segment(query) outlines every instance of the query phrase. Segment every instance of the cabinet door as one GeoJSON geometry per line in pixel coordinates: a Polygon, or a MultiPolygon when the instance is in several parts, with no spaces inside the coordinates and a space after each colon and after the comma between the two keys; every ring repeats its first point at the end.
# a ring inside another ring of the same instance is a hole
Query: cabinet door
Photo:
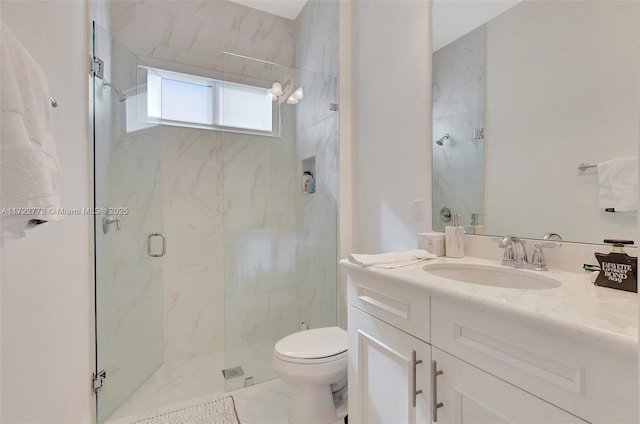
{"type": "Polygon", "coordinates": [[[437,411],[437,424],[443,424],[455,423],[460,424],[477,424],[522,423],[557,424],[587,423],[573,415],[493,376],[436,348],[432,348],[432,358],[436,362],[437,370],[442,370],[442,374],[436,377],[436,392],[437,401],[443,404],[437,411]]]}
{"type": "Polygon", "coordinates": [[[349,421],[353,423],[386,424],[430,423],[430,346],[423,342],[384,322],[349,305],[349,421]],[[416,362],[422,362],[414,364],[414,351],[416,362]]]}

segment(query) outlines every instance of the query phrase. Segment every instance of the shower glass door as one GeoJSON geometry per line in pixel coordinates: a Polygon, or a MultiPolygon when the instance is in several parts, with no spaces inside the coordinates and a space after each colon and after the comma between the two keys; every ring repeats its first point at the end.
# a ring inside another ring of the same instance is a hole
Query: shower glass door
{"type": "Polygon", "coordinates": [[[262,128],[262,132],[250,128],[260,110],[257,106],[244,122],[242,116],[250,107],[236,107],[231,94],[225,96],[222,108],[225,120],[234,120],[236,128],[231,129],[226,126],[223,134],[224,216],[225,347],[226,389],[231,390],[274,378],[271,362],[275,343],[281,338],[307,326],[314,328],[336,325],[337,267],[337,112],[330,110],[330,103],[336,103],[336,82],[334,78],[232,54],[225,54],[223,60],[224,85],[232,90],[241,84],[263,89],[262,98],[272,105],[272,124],[262,128]],[[314,186],[304,191],[302,185],[305,171],[314,177],[314,186]],[[297,103],[288,99],[298,92],[297,103]]]}
{"type": "Polygon", "coordinates": [[[94,205],[101,214],[95,216],[95,249],[96,371],[106,371],[106,383],[97,395],[97,421],[102,424],[163,362],[163,263],[164,246],[162,232],[162,127],[148,122],[146,82],[148,71],[137,57],[114,39],[107,31],[94,24],[93,31],[93,56],[103,62],[103,76],[93,76],[94,169],[94,205]]]}

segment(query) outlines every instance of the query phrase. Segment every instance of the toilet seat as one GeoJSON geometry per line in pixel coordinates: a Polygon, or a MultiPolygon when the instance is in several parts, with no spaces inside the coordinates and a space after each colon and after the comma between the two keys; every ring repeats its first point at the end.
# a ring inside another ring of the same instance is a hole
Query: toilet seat
{"type": "Polygon", "coordinates": [[[347,358],[348,352],[344,352],[328,357],[310,359],[298,358],[294,358],[279,354],[278,352],[275,352],[274,356],[278,359],[284,362],[294,363],[301,364],[322,364],[341,360],[347,358]]]}
{"type": "Polygon", "coordinates": [[[339,360],[347,356],[348,341],[346,332],[338,327],[326,327],[298,332],[285,337],[275,344],[274,355],[280,359],[287,362],[302,363],[324,363],[339,360]]]}
{"type": "Polygon", "coordinates": [[[348,382],[348,349],[347,333],[338,327],[329,327],[298,332],[290,335],[276,343],[272,360],[272,365],[276,375],[286,383],[292,390],[288,420],[291,424],[330,424],[342,421],[347,411],[346,389],[348,382]]]}

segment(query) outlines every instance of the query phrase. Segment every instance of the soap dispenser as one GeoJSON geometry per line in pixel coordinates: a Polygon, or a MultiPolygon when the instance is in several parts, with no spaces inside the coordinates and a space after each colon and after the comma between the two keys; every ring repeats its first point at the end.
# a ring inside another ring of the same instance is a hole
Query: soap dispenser
{"type": "Polygon", "coordinates": [[[464,228],[459,225],[459,215],[456,213],[452,213],[452,225],[445,228],[446,252],[446,257],[459,258],[464,257],[464,228]]]}
{"type": "Polygon", "coordinates": [[[637,257],[632,257],[625,253],[624,245],[633,244],[632,240],[618,240],[606,239],[604,243],[613,245],[612,251],[608,254],[598,253],[594,254],[600,265],[600,271],[594,283],[595,285],[633,292],[637,292],[637,257]]]}

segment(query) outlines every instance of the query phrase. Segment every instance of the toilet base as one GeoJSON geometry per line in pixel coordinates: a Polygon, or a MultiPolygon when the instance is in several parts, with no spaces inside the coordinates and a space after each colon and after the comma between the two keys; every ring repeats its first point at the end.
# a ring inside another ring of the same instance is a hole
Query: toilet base
{"type": "Polygon", "coordinates": [[[292,387],[292,394],[289,415],[289,424],[334,424],[342,418],[338,416],[334,402],[332,393],[328,385],[313,385],[302,384],[292,387]]]}

